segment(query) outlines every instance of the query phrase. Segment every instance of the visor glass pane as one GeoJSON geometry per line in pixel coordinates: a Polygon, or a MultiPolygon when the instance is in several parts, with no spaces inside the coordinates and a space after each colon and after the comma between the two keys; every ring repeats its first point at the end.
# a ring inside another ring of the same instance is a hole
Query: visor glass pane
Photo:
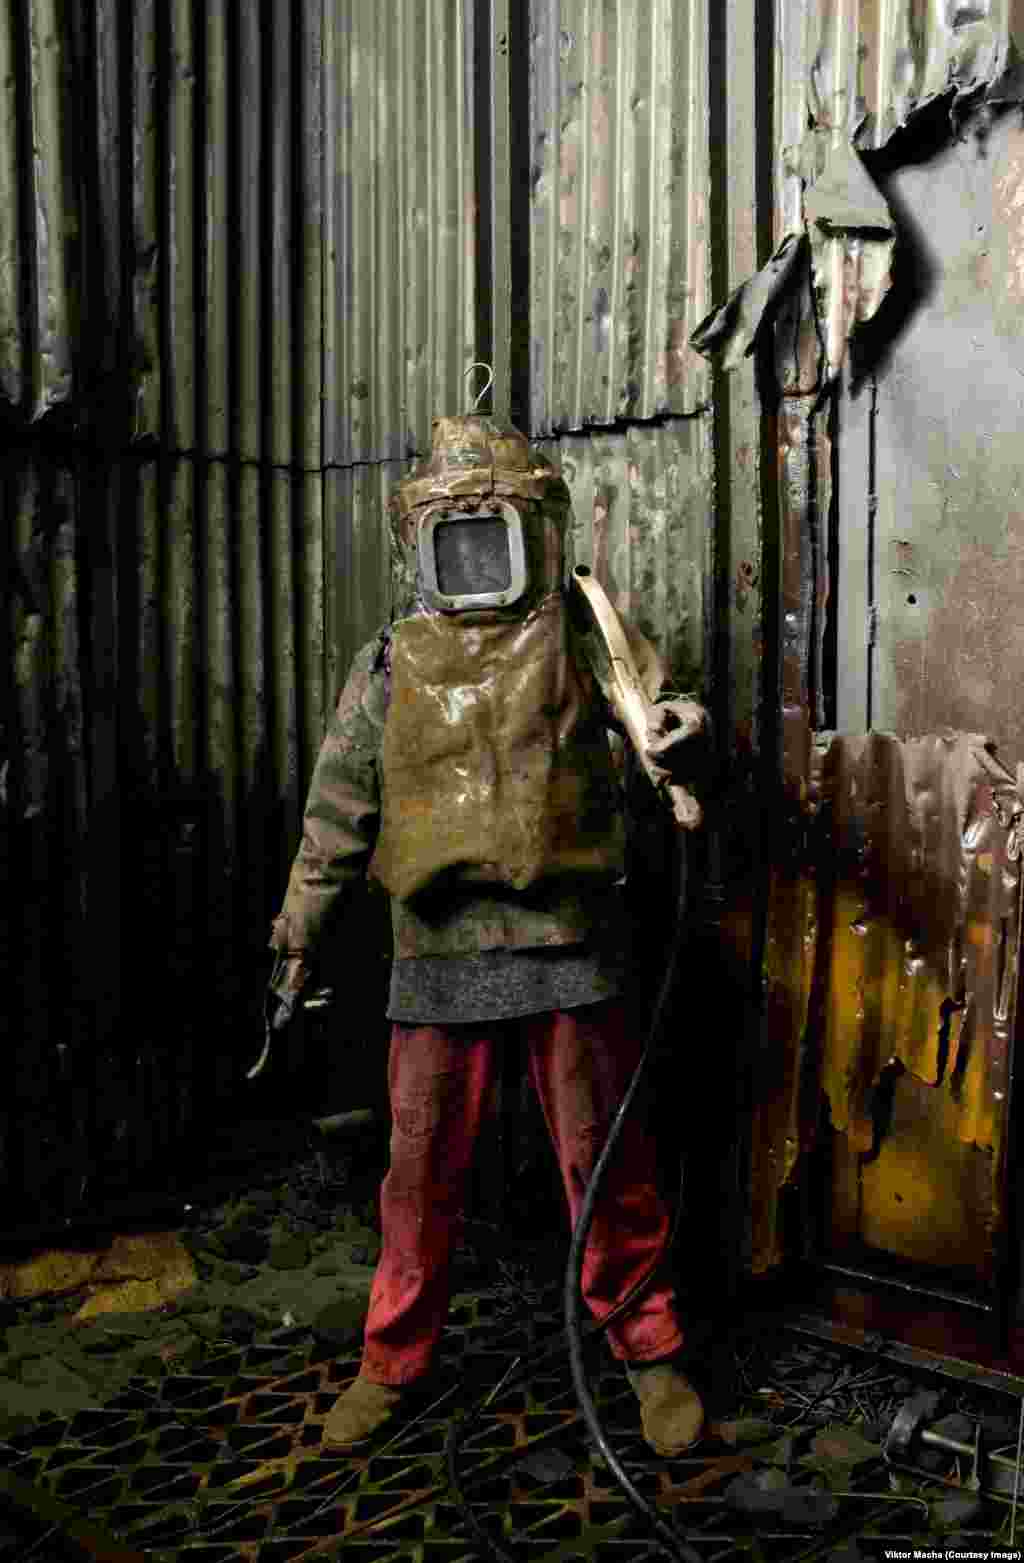
{"type": "Polygon", "coordinates": [[[471,518],[458,516],[436,524],[433,534],[438,589],[445,597],[470,596],[507,591],[511,583],[511,563],[507,522],[502,516],[471,518]]]}

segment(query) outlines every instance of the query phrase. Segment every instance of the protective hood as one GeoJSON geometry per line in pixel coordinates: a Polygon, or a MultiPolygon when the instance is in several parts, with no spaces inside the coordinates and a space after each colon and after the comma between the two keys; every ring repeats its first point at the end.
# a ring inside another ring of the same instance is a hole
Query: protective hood
{"type": "Polygon", "coordinates": [[[570,506],[569,492],[557,469],[533,449],[519,431],[485,416],[440,417],[433,422],[432,454],[398,488],[390,506],[400,544],[415,572],[420,603],[428,611],[477,619],[520,617],[562,584],[564,572],[564,537],[570,506]]]}

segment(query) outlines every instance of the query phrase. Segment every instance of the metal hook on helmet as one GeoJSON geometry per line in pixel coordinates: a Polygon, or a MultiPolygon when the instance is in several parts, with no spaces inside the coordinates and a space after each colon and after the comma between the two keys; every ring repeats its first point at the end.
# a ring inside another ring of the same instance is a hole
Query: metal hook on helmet
{"type": "Polygon", "coordinates": [[[475,412],[483,398],[492,387],[494,382],[494,375],[492,366],[485,362],[479,361],[470,365],[463,376],[466,380],[475,369],[484,369],[488,375],[488,380],[478,394],[471,409],[475,412]]]}

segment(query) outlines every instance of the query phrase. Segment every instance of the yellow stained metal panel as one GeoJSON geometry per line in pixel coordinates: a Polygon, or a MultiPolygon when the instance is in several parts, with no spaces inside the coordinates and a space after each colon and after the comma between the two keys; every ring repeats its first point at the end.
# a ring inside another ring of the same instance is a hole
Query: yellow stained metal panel
{"type": "Polygon", "coordinates": [[[840,1258],[870,1248],[910,1261],[969,1272],[982,1292],[994,1282],[995,1242],[1005,1220],[1002,1199],[1011,1060],[1019,977],[1021,824],[1024,796],[982,737],[955,733],[902,741],[878,733],[852,737],[819,736],[812,748],[802,815],[807,847],[779,856],[771,889],[765,969],[764,1048],[757,1078],[753,1141],[754,1269],[779,1263],[778,1199],[789,1179],[810,1175],[798,1158],[814,1150],[829,1156],[836,1174],[827,1193],[830,1254],[840,1258]]]}

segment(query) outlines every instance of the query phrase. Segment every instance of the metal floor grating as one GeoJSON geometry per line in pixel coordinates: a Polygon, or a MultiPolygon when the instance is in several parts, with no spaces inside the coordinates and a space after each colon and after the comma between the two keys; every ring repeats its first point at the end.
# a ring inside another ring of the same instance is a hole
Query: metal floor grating
{"type": "MultiPolygon", "coordinates": [[[[536,1341],[559,1334],[562,1319],[554,1309],[532,1317],[527,1331],[483,1295],[456,1305],[443,1341],[439,1389],[459,1389],[380,1452],[340,1457],[321,1451],[322,1422],[340,1391],[359,1369],[357,1351],[335,1359],[302,1328],[279,1332],[271,1341],[227,1349],[190,1371],[155,1380],[137,1377],[103,1408],[45,1420],[0,1445],[0,1468],[67,1503],[99,1530],[155,1559],[238,1560],[265,1563],[327,1555],[343,1547],[357,1557],[416,1563],[476,1558],[456,1507],[445,1499],[444,1441],[452,1408],[483,1396],[536,1341]]],[[[569,1557],[564,1545],[625,1511],[606,1473],[580,1471],[561,1481],[537,1480],[512,1469],[526,1454],[557,1442],[588,1463],[568,1370],[558,1368],[497,1396],[465,1440],[460,1466],[470,1497],[490,1522],[521,1541],[524,1558],[569,1557]]],[[[620,1399],[636,1413],[635,1401],[619,1370],[611,1366],[600,1381],[599,1400],[606,1409],[620,1399]]]]}
{"type": "MultiPolygon", "coordinates": [[[[137,1378],[103,1409],[45,1421],[0,1445],[0,1468],[64,1502],[98,1531],[160,1563],[276,1563],[338,1554],[385,1563],[467,1563],[481,1556],[447,1490],[443,1443],[453,1408],[475,1403],[505,1376],[517,1356],[563,1329],[556,1294],[539,1309],[525,1298],[517,1310],[486,1294],[464,1298],[454,1306],[443,1341],[439,1391],[452,1390],[447,1400],[382,1446],[358,1456],[334,1456],[321,1451],[322,1420],[359,1365],[356,1349],[336,1359],[303,1328],[280,1332],[269,1341],[227,1349],[190,1371],[156,1379],[137,1378]]],[[[561,1353],[524,1385],[499,1392],[463,1444],[460,1465],[465,1490],[482,1522],[517,1556],[535,1563],[631,1563],[649,1555],[649,1528],[633,1512],[589,1441],[561,1353]]],[[[759,1519],[754,1526],[712,1496],[727,1475],[743,1467],[743,1457],[719,1449],[672,1461],[658,1460],[639,1437],[638,1408],[620,1368],[595,1352],[592,1385],[616,1451],[642,1493],[668,1514],[685,1501],[687,1538],[708,1561],[747,1552],[753,1527],[762,1560],[795,1558],[815,1539],[812,1532],[759,1519]]],[[[907,1513],[879,1513],[878,1492],[844,1501],[849,1535],[871,1516],[894,1544],[907,1534],[907,1513]]]]}

